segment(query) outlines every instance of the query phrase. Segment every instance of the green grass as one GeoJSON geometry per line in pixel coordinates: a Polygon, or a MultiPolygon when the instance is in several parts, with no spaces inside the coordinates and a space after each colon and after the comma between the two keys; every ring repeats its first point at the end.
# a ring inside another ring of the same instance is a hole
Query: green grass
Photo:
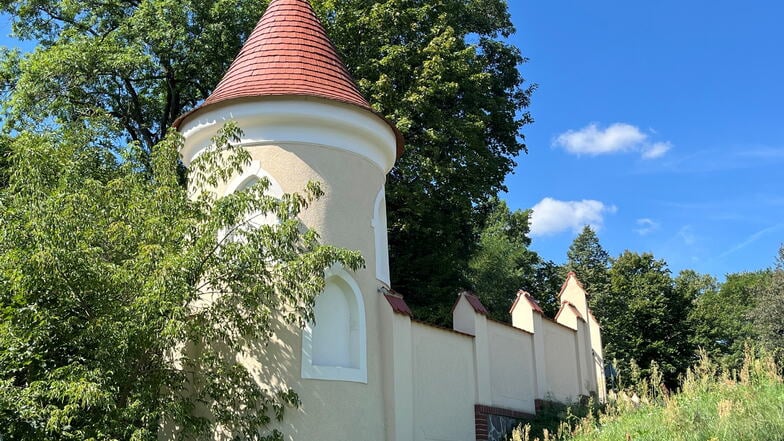
{"type": "Polygon", "coordinates": [[[657,377],[621,392],[599,412],[585,412],[579,417],[568,411],[557,429],[541,432],[522,427],[514,431],[513,441],[616,441],[620,440],[649,441],[671,440],[678,441],[722,441],[727,440],[784,441],[784,384],[780,369],[769,355],[755,356],[748,350],[743,369],[737,373],[720,372],[705,356],[686,376],[680,392],[671,396],[661,391],[657,377]],[[635,392],[642,398],[636,405],[630,398],[635,392]]]}

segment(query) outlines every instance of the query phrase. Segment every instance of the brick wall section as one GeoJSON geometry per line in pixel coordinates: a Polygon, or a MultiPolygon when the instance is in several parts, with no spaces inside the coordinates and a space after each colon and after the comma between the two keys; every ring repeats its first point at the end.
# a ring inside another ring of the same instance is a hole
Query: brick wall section
{"type": "Polygon", "coordinates": [[[518,419],[531,419],[536,416],[533,414],[495,407],[476,404],[475,407],[475,433],[477,441],[487,441],[488,437],[488,415],[498,415],[518,419]]]}

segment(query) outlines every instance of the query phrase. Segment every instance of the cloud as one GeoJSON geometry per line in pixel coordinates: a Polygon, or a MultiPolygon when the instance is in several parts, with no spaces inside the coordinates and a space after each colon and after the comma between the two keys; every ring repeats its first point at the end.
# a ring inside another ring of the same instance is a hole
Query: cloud
{"type": "Polygon", "coordinates": [[[658,158],[664,155],[668,151],[672,148],[671,142],[656,142],[644,148],[642,152],[642,159],[653,159],[658,158]]]}
{"type": "Polygon", "coordinates": [[[735,245],[718,256],[719,258],[723,258],[728,256],[750,245],[769,233],[776,231],[784,227],[784,223],[780,223],[775,225],[762,229],[756,232],[749,236],[741,242],[735,245]]]}
{"type": "Polygon", "coordinates": [[[643,159],[654,159],[662,156],[673,147],[670,142],[651,142],[648,135],[635,126],[624,123],[615,123],[602,130],[597,124],[592,123],[578,130],[569,130],[557,136],[553,142],[554,146],[561,147],[570,153],[578,155],[586,154],[593,156],[630,151],[639,151],[643,159]]]}
{"type": "Polygon", "coordinates": [[[612,205],[607,205],[600,201],[594,200],[568,201],[562,201],[547,197],[543,199],[532,208],[531,223],[531,236],[537,236],[550,235],[569,230],[577,233],[585,225],[589,225],[595,229],[601,228],[605,213],[614,213],[618,209],[612,205]]]}
{"type": "Polygon", "coordinates": [[[679,230],[677,234],[683,241],[685,245],[690,246],[695,245],[697,238],[691,225],[685,225],[679,230]]]}
{"type": "Polygon", "coordinates": [[[641,218],[636,221],[638,228],[634,230],[639,234],[643,236],[647,235],[654,231],[658,230],[660,224],[648,218],[641,218]]]}

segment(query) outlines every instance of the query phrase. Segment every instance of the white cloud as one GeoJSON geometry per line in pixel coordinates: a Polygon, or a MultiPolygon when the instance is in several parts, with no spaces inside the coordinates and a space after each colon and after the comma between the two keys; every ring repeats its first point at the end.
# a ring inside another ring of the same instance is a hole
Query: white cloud
{"type": "Polygon", "coordinates": [[[547,197],[543,199],[532,208],[531,223],[531,236],[550,235],[569,230],[578,233],[585,225],[589,225],[596,229],[602,228],[605,213],[614,213],[618,209],[612,205],[607,205],[600,201],[594,200],[568,201],[562,201],[547,197]]]}
{"type": "Polygon", "coordinates": [[[638,227],[634,231],[643,236],[649,234],[654,231],[659,230],[660,224],[649,218],[640,218],[642,219],[637,219],[636,223],[638,227]]]}
{"type": "Polygon", "coordinates": [[[599,155],[630,151],[640,151],[643,159],[652,159],[660,157],[673,147],[670,142],[651,142],[648,135],[635,126],[624,123],[615,123],[603,129],[594,122],[578,130],[569,130],[557,136],[553,142],[554,146],[562,147],[570,153],[579,155],[584,154],[595,156],[599,155]]]}
{"type": "Polygon", "coordinates": [[[694,245],[697,241],[697,237],[691,225],[685,225],[679,230],[677,234],[683,241],[685,245],[690,246],[694,245]]]}
{"type": "Polygon", "coordinates": [[[780,223],[775,225],[762,229],[747,237],[746,239],[727,250],[720,255],[719,254],[719,258],[723,258],[728,256],[750,245],[758,240],[764,236],[770,233],[780,229],[784,227],[784,223],[780,223]]]}
{"type": "Polygon", "coordinates": [[[662,156],[673,147],[670,142],[657,142],[643,148],[642,157],[644,159],[653,159],[658,158],[662,156]]]}

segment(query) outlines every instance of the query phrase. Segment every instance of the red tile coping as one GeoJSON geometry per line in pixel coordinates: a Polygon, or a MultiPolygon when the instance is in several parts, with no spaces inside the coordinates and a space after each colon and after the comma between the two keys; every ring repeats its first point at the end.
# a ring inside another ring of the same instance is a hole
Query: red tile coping
{"type": "MultiPolygon", "coordinates": [[[[369,103],[362,95],[307,0],[272,0],[258,23],[224,76],[207,99],[196,109],[181,116],[173,124],[177,129],[187,117],[200,109],[226,101],[245,98],[295,96],[317,97],[353,105],[374,113],[369,103]]],[[[402,153],[404,138],[393,124],[382,117],[395,132],[398,158],[402,153]]]]}
{"type": "Polygon", "coordinates": [[[394,312],[399,314],[406,315],[410,317],[413,317],[412,311],[410,309],[402,296],[393,292],[388,293],[390,294],[384,294],[384,296],[392,308],[394,312]]]}
{"type": "Polygon", "coordinates": [[[452,310],[453,313],[461,297],[465,297],[468,302],[477,313],[487,316],[488,312],[477,296],[473,293],[469,291],[462,291],[458,296],[458,298],[453,307],[452,310]]]}
{"type": "Polygon", "coordinates": [[[523,290],[519,290],[517,293],[517,296],[511,307],[509,311],[511,313],[514,309],[518,302],[521,298],[525,298],[531,306],[536,313],[544,314],[544,313],[539,304],[531,295],[531,294],[523,290]]]}
{"type": "Polygon", "coordinates": [[[590,297],[590,295],[582,283],[577,277],[576,273],[572,271],[570,271],[567,275],[566,279],[562,285],[562,286],[559,292],[558,297],[560,299],[568,283],[569,278],[574,278],[575,281],[581,289],[585,292],[586,296],[590,297]]]}
{"type": "Polygon", "coordinates": [[[575,306],[571,303],[567,301],[563,301],[561,307],[555,317],[556,321],[560,315],[562,311],[568,307],[569,308],[573,311],[577,318],[586,321],[586,320],[575,306]]]}

